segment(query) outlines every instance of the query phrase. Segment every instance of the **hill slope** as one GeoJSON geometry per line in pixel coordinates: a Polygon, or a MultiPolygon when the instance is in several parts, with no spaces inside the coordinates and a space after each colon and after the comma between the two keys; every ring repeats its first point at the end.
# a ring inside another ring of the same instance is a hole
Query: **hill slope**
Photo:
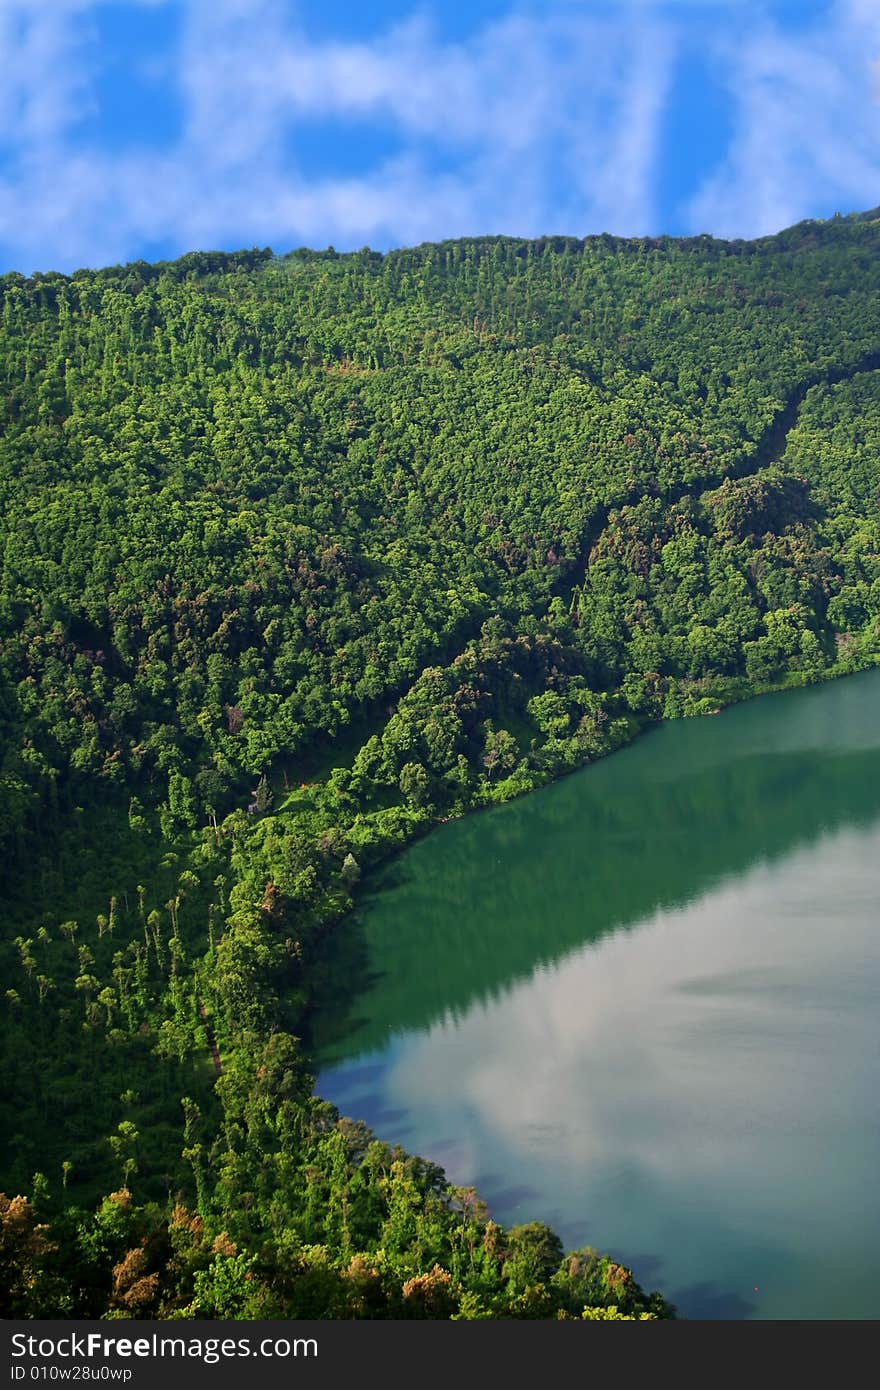
{"type": "Polygon", "coordinates": [[[867,215],[799,226],[762,242],[482,239],[391,253],[194,254],[174,263],[0,280],[0,845],[3,867],[7,1146],[0,1184],[35,1201],[5,1209],[14,1308],[32,1312],[193,1311],[193,1315],[576,1315],[585,1305],[660,1312],[618,1268],[591,1255],[564,1264],[555,1237],[538,1225],[500,1234],[474,1196],[449,1190],[441,1171],[387,1147],[313,1098],[302,1036],[320,973],[320,937],[348,907],[364,870],[437,820],[516,795],[616,747],[653,719],[703,713],[759,690],[824,678],[876,662],[880,646],[880,535],[876,518],[880,432],[880,222],[867,215]],[[125,1193],[83,1214],[122,1181],[125,1193]]]}

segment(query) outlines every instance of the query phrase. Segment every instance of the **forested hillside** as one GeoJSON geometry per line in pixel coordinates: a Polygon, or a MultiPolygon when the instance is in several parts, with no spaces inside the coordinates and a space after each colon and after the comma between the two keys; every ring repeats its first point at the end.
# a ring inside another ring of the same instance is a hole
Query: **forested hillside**
{"type": "Polygon", "coordinates": [[[657,719],[707,714],[756,692],[819,680],[875,663],[880,655],[880,220],[873,214],[804,224],[762,241],[488,238],[393,252],[195,253],[173,263],[0,279],[0,854],[4,983],[0,1275],[3,1315],[457,1317],[661,1316],[671,1311],[606,1257],[563,1249],[542,1224],[500,1229],[473,1191],[451,1188],[439,1168],[388,1145],[313,1096],[307,1040],[315,993],[344,995],[353,982],[327,979],[320,949],[373,865],[440,820],[518,795],[616,748],[657,719]]]}

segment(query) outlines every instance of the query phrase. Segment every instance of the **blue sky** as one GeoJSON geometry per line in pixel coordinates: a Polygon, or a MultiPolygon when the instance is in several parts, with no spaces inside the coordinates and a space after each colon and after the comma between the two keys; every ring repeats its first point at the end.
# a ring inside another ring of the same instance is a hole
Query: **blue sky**
{"type": "Polygon", "coordinates": [[[298,0],[0,0],[0,270],[61,269],[175,255],[196,248],[397,245],[479,233],[764,234],[801,219],[880,205],[880,0],[496,0],[336,3],[298,0]]]}

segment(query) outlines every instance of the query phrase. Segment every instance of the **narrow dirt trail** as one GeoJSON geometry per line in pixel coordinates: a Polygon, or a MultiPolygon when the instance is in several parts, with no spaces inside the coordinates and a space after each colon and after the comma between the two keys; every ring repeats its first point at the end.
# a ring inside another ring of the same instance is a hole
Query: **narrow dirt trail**
{"type": "Polygon", "coordinates": [[[198,1002],[199,1015],[205,1027],[208,1044],[215,1069],[218,1075],[222,1074],[222,1063],[214,1034],[209,1022],[207,1012],[201,998],[198,1002]]]}

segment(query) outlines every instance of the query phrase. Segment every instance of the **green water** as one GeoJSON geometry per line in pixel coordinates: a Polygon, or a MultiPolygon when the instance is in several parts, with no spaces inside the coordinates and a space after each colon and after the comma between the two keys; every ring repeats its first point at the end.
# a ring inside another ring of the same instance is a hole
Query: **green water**
{"type": "Polygon", "coordinates": [[[711,718],[667,724],[618,754],[516,803],[442,827],[391,864],[334,943],[330,976],[347,1009],[321,1008],[316,1025],[320,1093],[393,1140],[442,1164],[453,1182],[476,1184],[502,1222],[544,1219],[568,1243],[608,1248],[692,1317],[876,1317],[880,1312],[880,671],[828,685],[757,700],[711,718]]]}

